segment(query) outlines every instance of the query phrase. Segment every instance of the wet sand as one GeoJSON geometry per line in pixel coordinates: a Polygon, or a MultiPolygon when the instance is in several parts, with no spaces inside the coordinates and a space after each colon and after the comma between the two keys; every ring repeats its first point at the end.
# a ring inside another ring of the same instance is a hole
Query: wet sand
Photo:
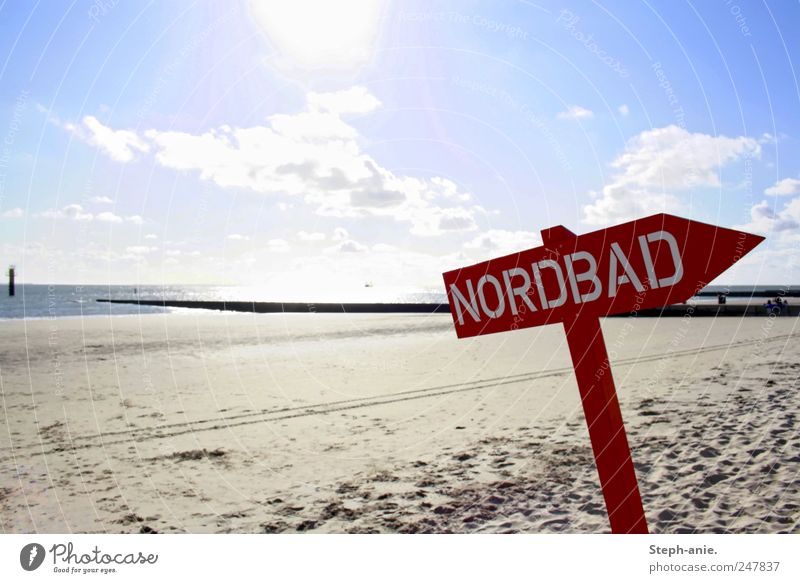
{"type": "MultiPolygon", "coordinates": [[[[608,532],[608,523],[562,328],[555,326],[457,341],[449,315],[236,314],[187,311],[173,314],[0,322],[0,374],[3,426],[0,431],[0,528],[12,532],[608,532]]],[[[797,318],[627,318],[606,320],[603,325],[650,528],[654,532],[800,532],[800,437],[797,423],[800,370],[797,318]]]]}

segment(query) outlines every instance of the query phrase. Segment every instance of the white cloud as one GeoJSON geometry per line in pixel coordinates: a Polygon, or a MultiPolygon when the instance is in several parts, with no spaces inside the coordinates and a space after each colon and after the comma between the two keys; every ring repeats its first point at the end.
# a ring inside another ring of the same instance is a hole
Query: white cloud
{"type": "Polygon", "coordinates": [[[585,222],[591,225],[609,225],[661,212],[668,213],[678,212],[683,208],[680,200],[671,193],[615,183],[604,186],[602,193],[590,192],[593,202],[583,207],[585,222]]]}
{"type": "Polygon", "coordinates": [[[496,256],[504,255],[528,249],[541,245],[541,238],[538,233],[531,231],[513,231],[493,229],[482,233],[470,241],[465,244],[465,248],[477,252],[481,259],[496,256]]]}
{"type": "Polygon", "coordinates": [[[297,236],[298,240],[305,242],[313,242],[322,241],[326,239],[326,234],[319,232],[314,232],[298,231],[297,236]]]}
{"type": "Polygon", "coordinates": [[[623,116],[628,116],[630,111],[629,108],[626,104],[623,104],[618,107],[618,112],[623,116]]]}
{"type": "Polygon", "coordinates": [[[754,139],[746,137],[731,138],[690,132],[674,125],[642,132],[627,143],[625,152],[613,162],[612,166],[622,170],[621,180],[625,183],[633,183],[643,186],[664,186],[670,188],[687,188],[695,186],[720,186],[719,168],[729,162],[748,154],[756,156],[760,155],[760,147],[754,139]]]}
{"type": "Polygon", "coordinates": [[[790,200],[781,210],[776,210],[773,204],[765,200],[753,206],[750,211],[751,219],[750,223],[742,226],[742,230],[755,232],[766,235],[780,235],[784,240],[788,236],[800,233],[800,197],[790,200]]]}
{"type": "MultiPolygon", "coordinates": [[[[276,114],[269,117],[272,134],[256,130],[244,136],[259,139],[268,135],[276,142],[288,139],[293,142],[308,143],[306,144],[324,143],[331,140],[342,140],[349,141],[358,138],[358,133],[354,128],[341,119],[338,112],[312,110],[294,114],[276,114]]],[[[287,163],[291,164],[296,163],[290,159],[287,163]]],[[[244,134],[233,134],[237,136],[244,134]]]]}
{"type": "Polygon", "coordinates": [[[90,199],[90,201],[95,203],[102,204],[113,204],[114,201],[110,198],[105,196],[95,196],[90,199]]]}
{"type": "MultiPolygon", "coordinates": [[[[353,218],[384,217],[409,224],[412,234],[431,236],[448,232],[474,230],[477,226],[475,217],[483,209],[465,204],[473,197],[457,188],[454,182],[440,177],[424,178],[396,174],[362,151],[360,144],[362,138],[357,129],[342,119],[342,115],[372,111],[381,103],[364,88],[357,86],[347,90],[330,93],[308,93],[305,110],[294,114],[277,114],[269,117],[266,124],[247,128],[234,128],[224,125],[198,135],[177,131],[148,130],[141,137],[130,131],[108,129],[92,117],[88,123],[94,130],[92,141],[118,160],[132,159],[136,151],[153,151],[158,164],[176,170],[197,172],[201,179],[211,181],[224,188],[245,188],[264,194],[291,195],[300,198],[320,215],[353,218]]],[[[283,211],[290,206],[280,202],[283,211]]]]}
{"type": "Polygon", "coordinates": [[[90,221],[94,218],[92,214],[84,212],[83,207],[78,204],[70,204],[60,209],[50,209],[42,212],[38,215],[43,218],[60,219],[66,219],[78,221],[90,221]]]}
{"type": "Polygon", "coordinates": [[[126,222],[139,225],[143,223],[142,217],[138,215],[134,215],[125,217],[121,217],[111,212],[107,211],[102,212],[95,215],[84,211],[83,207],[79,204],[70,204],[60,209],[50,209],[36,215],[43,218],[58,219],[63,219],[86,222],[95,220],[100,222],[111,223],[119,223],[126,222]]]}
{"type": "Polygon", "coordinates": [[[113,159],[122,162],[132,161],[136,152],[149,152],[150,145],[133,131],[127,130],[114,130],[104,125],[93,116],[87,116],[83,118],[83,125],[79,128],[74,128],[75,135],[96,146],[113,159]]]}
{"type": "Polygon", "coordinates": [[[46,107],[42,104],[38,102],[35,103],[35,108],[39,113],[43,114],[48,122],[63,128],[62,122],[53,114],[52,114],[51,110],[46,107]]]}
{"type": "Polygon", "coordinates": [[[594,193],[595,200],[584,207],[584,222],[596,225],[604,225],[630,219],[657,212],[675,212],[682,207],[681,202],[671,191],[682,191],[695,187],[721,187],[719,176],[720,167],[745,156],[760,156],[760,147],[755,139],[744,137],[731,138],[690,132],[674,125],[665,127],[644,131],[627,142],[624,152],[610,164],[619,171],[600,193],[594,193]]]}
{"type": "Polygon", "coordinates": [[[571,105],[564,111],[557,113],[557,119],[566,119],[573,120],[586,119],[590,118],[594,115],[592,111],[583,107],[576,105],[571,105]]]}
{"type": "Polygon", "coordinates": [[[227,235],[227,239],[229,240],[238,241],[248,241],[250,237],[239,234],[233,233],[235,234],[231,234],[227,235]]]}
{"type": "Polygon", "coordinates": [[[267,247],[269,251],[279,253],[284,253],[289,251],[290,249],[289,243],[283,239],[275,238],[277,239],[272,239],[267,242],[267,247]]]}
{"type": "Polygon", "coordinates": [[[155,234],[151,234],[144,235],[144,239],[147,240],[157,240],[158,238],[159,237],[155,234]]]}
{"type": "Polygon", "coordinates": [[[750,211],[751,219],[748,224],[735,227],[746,232],[754,232],[764,236],[768,239],[754,252],[744,257],[737,265],[738,269],[737,274],[740,280],[770,283],[777,281],[789,282],[796,280],[800,263],[800,255],[797,248],[800,243],[800,197],[795,197],[778,209],[778,199],[765,200],[753,206],[750,211]]]}
{"type": "Polygon", "coordinates": [[[157,251],[159,247],[143,246],[129,246],[125,248],[126,253],[137,255],[141,255],[151,253],[157,251]]]}
{"type": "Polygon", "coordinates": [[[775,185],[766,189],[765,194],[773,196],[787,196],[800,194],[800,180],[793,178],[787,178],[777,182],[775,185]]]}
{"type": "Polygon", "coordinates": [[[307,102],[310,109],[326,111],[341,114],[364,114],[380,108],[381,102],[369,92],[364,86],[356,86],[346,90],[329,93],[318,93],[312,92],[307,95],[307,102]]]}
{"type": "MultiPolygon", "coordinates": [[[[774,136],[768,132],[764,132],[758,139],[759,144],[777,143],[778,139],[774,136]]],[[[785,134],[781,134],[781,138],[786,138],[785,134]]]]}
{"type": "Polygon", "coordinates": [[[472,198],[470,194],[460,191],[457,185],[452,181],[448,179],[440,177],[433,177],[430,182],[438,188],[437,192],[430,193],[432,197],[441,196],[446,199],[454,199],[464,202],[468,201],[472,198]]]}
{"type": "Polygon", "coordinates": [[[442,234],[447,232],[470,231],[477,229],[477,224],[475,218],[476,211],[483,210],[479,207],[461,208],[458,207],[454,208],[433,208],[429,209],[428,214],[419,216],[414,220],[411,231],[414,234],[422,236],[430,236],[442,234]]]}
{"type": "Polygon", "coordinates": [[[336,241],[344,240],[349,238],[349,232],[345,228],[341,227],[335,227],[332,238],[336,241]]]}
{"type": "Polygon", "coordinates": [[[0,218],[9,219],[15,219],[24,217],[24,210],[18,207],[11,209],[5,211],[0,214],[0,218]]]}
{"type": "Polygon", "coordinates": [[[91,221],[93,217],[90,213],[84,213],[81,205],[77,204],[71,204],[67,205],[60,211],[63,215],[63,216],[72,220],[83,221],[91,221]]]}
{"type": "Polygon", "coordinates": [[[368,251],[368,247],[351,239],[347,239],[325,250],[328,253],[362,253],[368,251]]]}
{"type": "Polygon", "coordinates": [[[97,221],[113,223],[120,223],[124,220],[122,218],[110,212],[101,212],[94,216],[97,221]]]}

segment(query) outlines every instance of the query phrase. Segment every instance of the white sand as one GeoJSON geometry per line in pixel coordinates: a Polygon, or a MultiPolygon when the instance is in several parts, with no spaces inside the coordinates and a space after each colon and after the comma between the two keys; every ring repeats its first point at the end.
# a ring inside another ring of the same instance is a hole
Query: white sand
{"type": "MultiPolygon", "coordinates": [[[[607,532],[607,520],[562,328],[556,326],[457,341],[448,315],[257,315],[189,311],[166,315],[0,322],[0,376],[3,412],[0,433],[0,527],[7,532],[607,532]]],[[[800,532],[800,438],[797,427],[800,357],[797,318],[697,319],[609,319],[603,324],[651,531],[658,532],[800,532]]]]}

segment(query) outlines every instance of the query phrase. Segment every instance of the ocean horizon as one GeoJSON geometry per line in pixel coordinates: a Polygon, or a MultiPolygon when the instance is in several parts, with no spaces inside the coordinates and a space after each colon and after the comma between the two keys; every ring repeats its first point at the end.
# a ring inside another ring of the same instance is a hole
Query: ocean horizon
{"type": "MultiPolygon", "coordinates": [[[[353,302],[374,303],[447,303],[444,291],[424,290],[401,290],[396,288],[368,287],[333,293],[290,297],[270,293],[267,289],[249,286],[201,284],[183,285],[118,285],[50,284],[25,283],[16,285],[16,295],[10,298],[5,292],[0,298],[0,320],[106,316],[115,315],[146,315],[177,311],[186,308],[169,308],[132,304],[100,303],[98,299],[127,300],[131,299],[150,300],[201,301],[346,303],[353,302]]],[[[752,301],[760,302],[768,298],[763,292],[781,290],[788,296],[800,295],[800,285],[775,284],[771,285],[709,285],[702,292],[711,293],[745,292],[753,294],[752,301]]],[[[701,302],[716,302],[715,297],[695,297],[690,301],[701,302]]]]}
{"type": "Polygon", "coordinates": [[[0,303],[0,319],[81,317],[94,316],[155,314],[175,311],[181,309],[129,304],[98,303],[98,299],[176,300],[181,301],[232,301],[338,303],[356,302],[371,303],[439,303],[447,301],[444,292],[417,290],[402,290],[395,288],[367,287],[323,294],[316,290],[315,295],[297,295],[287,298],[285,294],[274,294],[263,288],[251,286],[201,284],[189,285],[99,285],[67,284],[27,284],[17,284],[15,297],[9,297],[4,288],[0,303]]]}

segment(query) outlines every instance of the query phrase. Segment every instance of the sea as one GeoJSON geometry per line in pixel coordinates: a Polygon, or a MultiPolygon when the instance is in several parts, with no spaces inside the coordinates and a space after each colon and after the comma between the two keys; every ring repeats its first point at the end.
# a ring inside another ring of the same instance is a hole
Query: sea
{"type": "MultiPolygon", "coordinates": [[[[125,285],[75,285],[17,284],[15,297],[9,297],[4,288],[0,300],[0,319],[47,319],[69,317],[93,317],[98,316],[159,314],[183,309],[146,306],[134,304],[116,304],[97,302],[101,299],[182,300],[230,301],[321,302],[428,303],[444,303],[448,300],[442,290],[403,290],[368,286],[324,298],[276,297],[264,289],[249,286],[181,285],[139,286],[125,285]]],[[[800,286],[783,285],[753,286],[709,286],[702,291],[710,294],[736,292],[752,293],[753,298],[730,298],[728,303],[751,302],[763,303],[768,297],[765,292],[778,290],[786,297],[800,297],[800,286]]],[[[716,303],[716,297],[703,295],[690,300],[697,303],[716,303]]]]}
{"type": "Polygon", "coordinates": [[[329,294],[325,297],[277,297],[266,289],[249,286],[186,285],[135,286],[131,285],[77,285],[17,284],[14,297],[9,297],[4,285],[0,290],[0,319],[84,317],[96,316],[156,314],[182,310],[181,308],[168,308],[128,304],[113,304],[96,301],[100,299],[119,299],[203,301],[325,302],[412,303],[438,303],[447,301],[444,292],[417,290],[399,290],[395,288],[366,287],[329,294]]]}

